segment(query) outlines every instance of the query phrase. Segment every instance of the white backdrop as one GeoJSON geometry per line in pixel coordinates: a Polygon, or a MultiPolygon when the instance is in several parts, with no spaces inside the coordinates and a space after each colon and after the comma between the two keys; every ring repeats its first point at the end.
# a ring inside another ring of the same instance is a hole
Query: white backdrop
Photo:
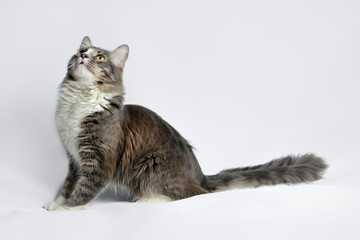
{"type": "Polygon", "coordinates": [[[253,239],[258,238],[298,239],[324,237],[328,239],[353,238],[360,221],[355,217],[359,215],[360,118],[360,2],[347,0],[329,1],[310,0],[302,1],[239,1],[114,1],[0,1],[0,55],[1,83],[0,106],[0,233],[8,239],[34,239],[93,238],[106,237],[111,239],[128,238],[192,239],[197,238],[253,239]],[[324,180],[313,185],[285,186],[233,191],[197,197],[168,204],[139,204],[97,201],[87,210],[75,212],[47,212],[40,207],[54,197],[66,174],[67,160],[55,127],[54,115],[57,98],[57,89],[66,72],[67,60],[76,52],[84,35],[90,36],[94,45],[111,50],[124,43],[130,45],[130,54],[125,70],[126,103],[139,104],[154,110],[177,129],[197,149],[196,154],[205,174],[212,174],[226,168],[258,164],[286,154],[312,152],[324,157],[330,165],[324,180]]]}

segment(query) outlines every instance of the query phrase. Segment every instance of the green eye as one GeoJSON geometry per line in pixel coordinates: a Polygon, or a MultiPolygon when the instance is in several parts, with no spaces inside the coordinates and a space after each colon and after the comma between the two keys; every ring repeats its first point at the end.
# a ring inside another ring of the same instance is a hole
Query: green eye
{"type": "Polygon", "coordinates": [[[96,60],[99,61],[104,61],[105,59],[103,56],[99,55],[97,57],[96,55],[96,60]]]}

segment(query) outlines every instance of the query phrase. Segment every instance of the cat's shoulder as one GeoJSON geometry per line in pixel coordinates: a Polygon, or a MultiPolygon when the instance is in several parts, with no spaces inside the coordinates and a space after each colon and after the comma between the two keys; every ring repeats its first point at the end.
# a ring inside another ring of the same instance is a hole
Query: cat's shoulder
{"type": "Polygon", "coordinates": [[[125,115],[133,119],[137,118],[139,120],[148,120],[152,119],[156,121],[164,121],[157,113],[145,107],[140,105],[126,104],[125,106],[124,104],[124,109],[125,115]]]}
{"type": "Polygon", "coordinates": [[[131,113],[135,113],[140,114],[138,113],[149,114],[156,114],[155,112],[143,106],[139,105],[129,104],[128,104],[124,105],[124,107],[125,111],[131,113]]]}

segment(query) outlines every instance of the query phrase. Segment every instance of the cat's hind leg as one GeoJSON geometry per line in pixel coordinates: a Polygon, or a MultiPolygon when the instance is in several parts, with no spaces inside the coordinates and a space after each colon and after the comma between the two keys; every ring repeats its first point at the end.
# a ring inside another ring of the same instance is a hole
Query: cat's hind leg
{"type": "Polygon", "coordinates": [[[74,207],[70,207],[65,205],[63,205],[57,208],[56,210],[60,211],[69,210],[80,210],[84,209],[88,207],[89,203],[87,203],[87,204],[75,206],[74,207]]]}
{"type": "Polygon", "coordinates": [[[160,180],[161,184],[157,181],[153,182],[152,189],[155,189],[156,194],[151,192],[147,191],[148,194],[138,196],[138,199],[134,202],[168,202],[183,199],[202,194],[209,193],[209,192],[196,183],[193,179],[184,178],[184,176],[180,176],[176,177],[173,175],[171,179],[164,180],[164,179],[160,180]]]}
{"type": "Polygon", "coordinates": [[[187,198],[198,195],[203,194],[209,193],[208,191],[204,189],[200,186],[196,185],[191,185],[178,189],[180,188],[173,188],[167,189],[165,194],[172,199],[177,200],[187,198]]]}
{"type": "Polygon", "coordinates": [[[162,194],[171,199],[176,200],[187,198],[198,195],[203,194],[209,193],[208,191],[203,188],[193,180],[189,179],[181,179],[181,177],[178,181],[174,181],[174,179],[172,179],[169,183],[165,183],[162,187],[162,191],[161,189],[162,194]]]}
{"type": "Polygon", "coordinates": [[[136,202],[141,202],[156,203],[165,202],[169,202],[173,201],[173,199],[169,197],[162,195],[155,195],[157,196],[146,197],[142,197],[137,199],[136,202]]]}

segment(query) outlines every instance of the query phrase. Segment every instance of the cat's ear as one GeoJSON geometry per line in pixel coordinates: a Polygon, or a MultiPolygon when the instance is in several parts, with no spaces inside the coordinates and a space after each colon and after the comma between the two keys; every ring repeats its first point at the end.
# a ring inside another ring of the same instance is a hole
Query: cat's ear
{"type": "Polygon", "coordinates": [[[80,47],[80,49],[86,49],[92,46],[92,44],[90,38],[87,36],[85,36],[82,41],[80,47]]]}
{"type": "Polygon", "coordinates": [[[124,68],[126,60],[127,60],[129,52],[129,48],[128,45],[125,44],[120,46],[111,52],[110,57],[111,60],[116,67],[122,69],[124,68]]]}

